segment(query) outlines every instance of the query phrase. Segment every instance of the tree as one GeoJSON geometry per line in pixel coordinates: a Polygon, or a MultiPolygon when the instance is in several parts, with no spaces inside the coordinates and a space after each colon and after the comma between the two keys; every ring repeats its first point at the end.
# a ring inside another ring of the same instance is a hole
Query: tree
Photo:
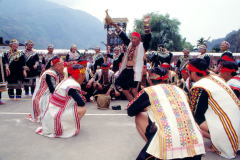
{"type": "Polygon", "coordinates": [[[207,46],[208,40],[210,39],[209,37],[206,41],[202,36],[197,42],[197,47],[201,45],[203,45],[207,46]]]}
{"type": "MultiPolygon", "coordinates": [[[[149,16],[151,17],[150,26],[151,24],[152,39],[150,45],[150,49],[152,50],[156,50],[159,44],[161,44],[165,46],[168,50],[176,51],[180,51],[182,50],[184,45],[188,45],[191,44],[185,41],[187,40],[183,39],[179,33],[179,28],[180,22],[176,19],[171,19],[169,15],[170,14],[163,15],[156,13],[149,13],[144,16],[149,16]]],[[[135,20],[134,27],[134,31],[138,32],[142,34],[144,33],[143,19],[144,18],[135,20]]]]}

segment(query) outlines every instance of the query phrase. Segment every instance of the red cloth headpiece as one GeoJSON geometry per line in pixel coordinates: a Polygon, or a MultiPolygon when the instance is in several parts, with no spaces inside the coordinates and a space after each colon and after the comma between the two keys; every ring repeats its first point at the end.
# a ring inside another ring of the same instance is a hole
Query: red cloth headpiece
{"type": "Polygon", "coordinates": [[[162,69],[163,68],[166,68],[167,69],[171,67],[169,64],[161,64],[162,69]]]}
{"type": "Polygon", "coordinates": [[[207,74],[207,72],[203,70],[200,70],[194,66],[190,64],[188,64],[187,67],[188,70],[194,72],[200,73],[204,75],[205,77],[207,74]]]}
{"type": "Polygon", "coordinates": [[[225,55],[220,59],[227,61],[234,62],[234,59],[233,59],[226,55],[225,55]]]}
{"type": "Polygon", "coordinates": [[[187,72],[187,70],[186,69],[182,69],[181,72],[182,74],[186,74],[187,72]]]}
{"type": "Polygon", "coordinates": [[[234,69],[231,69],[223,67],[220,69],[221,74],[222,73],[227,72],[233,73],[231,72],[236,72],[238,70],[234,69]]]}
{"type": "Polygon", "coordinates": [[[53,65],[58,64],[56,63],[60,62],[60,58],[55,58],[57,59],[53,59],[52,62],[53,65]]]}
{"type": "Polygon", "coordinates": [[[134,36],[140,38],[141,38],[141,37],[140,33],[136,32],[132,32],[131,36],[133,37],[134,36]]]}
{"type": "Polygon", "coordinates": [[[74,79],[78,79],[79,74],[85,74],[86,69],[84,67],[79,69],[74,69],[72,65],[68,67],[68,72],[74,79]]]}

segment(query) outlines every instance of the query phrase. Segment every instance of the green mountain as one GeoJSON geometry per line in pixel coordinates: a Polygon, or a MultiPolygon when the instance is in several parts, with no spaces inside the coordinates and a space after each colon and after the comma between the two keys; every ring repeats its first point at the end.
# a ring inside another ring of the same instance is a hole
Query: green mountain
{"type": "Polygon", "coordinates": [[[35,42],[35,48],[46,48],[49,43],[55,44],[55,48],[69,48],[73,44],[77,44],[79,48],[85,49],[101,45],[101,42],[105,40],[105,36],[104,25],[96,18],[89,14],[85,12],[80,10],[76,10],[51,2],[44,0],[0,0],[0,36],[7,40],[14,38],[18,39],[22,43],[30,39],[35,42]]]}
{"type": "Polygon", "coordinates": [[[234,52],[238,52],[239,54],[240,50],[240,29],[238,30],[230,31],[232,32],[228,33],[224,38],[215,39],[208,43],[207,46],[208,44],[208,48],[211,52],[211,50],[218,52],[220,51],[219,45],[220,47],[221,42],[225,40],[229,42],[231,46],[230,49],[230,51],[234,52]]]}

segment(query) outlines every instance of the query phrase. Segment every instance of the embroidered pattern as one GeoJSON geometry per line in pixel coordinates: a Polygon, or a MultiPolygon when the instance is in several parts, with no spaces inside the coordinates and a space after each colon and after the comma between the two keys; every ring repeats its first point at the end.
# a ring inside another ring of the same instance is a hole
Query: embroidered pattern
{"type": "Polygon", "coordinates": [[[149,94],[149,98],[151,105],[150,109],[151,109],[153,113],[157,123],[159,127],[158,134],[159,132],[160,156],[164,158],[162,159],[166,159],[167,155],[167,150],[171,150],[172,146],[173,148],[172,141],[172,137],[170,125],[168,123],[167,118],[161,105],[159,101],[158,96],[154,90],[150,87],[149,87],[144,90],[149,94]]]}
{"type": "Polygon", "coordinates": [[[144,90],[141,90],[135,98],[134,96],[134,99],[129,102],[127,106],[128,109],[138,98],[139,97],[144,93],[144,90]]]}
{"type": "Polygon", "coordinates": [[[229,95],[231,96],[234,101],[238,106],[239,108],[240,106],[240,101],[239,100],[232,90],[224,84],[215,78],[211,76],[206,77],[219,85],[225,90],[226,90],[229,95]]]}
{"type": "MultiPolygon", "coordinates": [[[[170,104],[171,105],[177,121],[177,124],[180,135],[180,141],[182,146],[190,146],[196,144],[198,144],[197,137],[194,131],[194,129],[191,121],[189,117],[189,113],[187,109],[187,107],[179,93],[176,87],[171,86],[167,85],[163,85],[162,87],[165,93],[169,100],[170,104]]],[[[191,152],[191,148],[186,147],[190,150],[188,151],[191,152]]]]}
{"type": "Polygon", "coordinates": [[[198,101],[199,103],[199,99],[202,92],[202,89],[200,88],[195,88],[191,89],[191,91],[190,96],[191,94],[190,99],[190,108],[194,114],[196,112],[198,101]]]}
{"type": "MultiPolygon", "coordinates": [[[[196,154],[196,152],[194,148],[199,142],[193,126],[192,121],[189,116],[189,111],[187,107],[188,107],[182,98],[180,94],[178,89],[174,86],[170,85],[161,85],[161,87],[165,94],[165,95],[162,96],[166,96],[169,102],[176,119],[177,123],[177,127],[179,135],[181,147],[187,150],[188,154],[188,155],[192,156],[196,154]]],[[[171,127],[169,124],[168,119],[162,106],[159,100],[159,97],[156,92],[152,87],[150,87],[145,89],[145,90],[149,95],[149,96],[151,104],[150,110],[151,109],[153,113],[157,123],[159,127],[158,134],[159,132],[160,156],[162,159],[166,159],[167,155],[167,152],[173,150],[173,143],[171,127]]]]}

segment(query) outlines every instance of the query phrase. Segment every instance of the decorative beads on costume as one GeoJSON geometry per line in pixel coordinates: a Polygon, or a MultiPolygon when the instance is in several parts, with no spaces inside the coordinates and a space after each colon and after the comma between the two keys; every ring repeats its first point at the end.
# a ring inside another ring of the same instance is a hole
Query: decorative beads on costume
{"type": "Polygon", "coordinates": [[[190,107],[193,113],[195,113],[195,112],[197,108],[196,106],[197,106],[200,96],[202,92],[202,89],[200,88],[196,88],[198,87],[194,88],[191,90],[191,92],[190,107]]]}
{"type": "Polygon", "coordinates": [[[135,98],[128,103],[127,108],[131,106],[138,98],[139,97],[144,93],[144,90],[141,90],[135,98]]]}

